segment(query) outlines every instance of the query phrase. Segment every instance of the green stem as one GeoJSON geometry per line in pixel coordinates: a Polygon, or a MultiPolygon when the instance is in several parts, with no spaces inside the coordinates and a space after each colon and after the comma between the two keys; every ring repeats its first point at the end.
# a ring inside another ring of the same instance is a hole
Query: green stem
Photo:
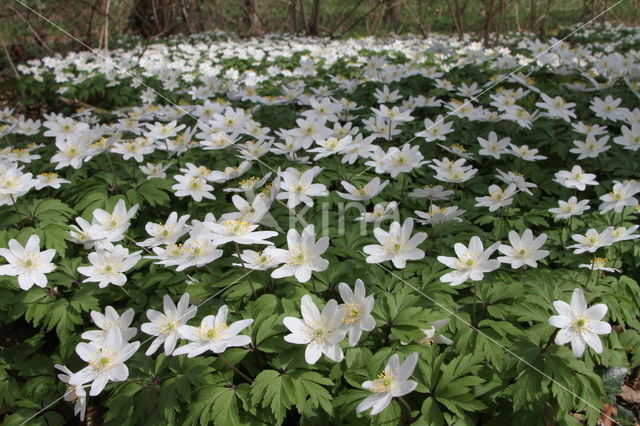
{"type": "Polygon", "coordinates": [[[17,207],[16,201],[13,195],[14,194],[10,194],[10,198],[11,200],[18,217],[20,225],[20,229],[24,227],[24,223],[22,219],[22,216],[17,207]]]}
{"type": "Polygon", "coordinates": [[[411,423],[412,419],[412,410],[410,406],[406,400],[402,397],[398,397],[399,400],[406,409],[408,414],[408,422],[405,423],[411,423]]]}
{"type": "Polygon", "coordinates": [[[403,173],[402,180],[402,184],[400,196],[400,201],[404,200],[403,199],[403,196],[405,189],[407,178],[407,173],[403,173]]]}
{"type": "Polygon", "coordinates": [[[476,318],[476,306],[478,299],[478,291],[477,284],[478,286],[478,281],[474,281],[474,288],[473,286],[474,299],[472,311],[472,324],[476,327],[477,327],[476,318]]]}
{"type": "Polygon", "coordinates": [[[540,354],[543,355],[546,351],[550,345],[554,340],[554,336],[556,335],[557,331],[553,331],[555,332],[552,332],[548,340],[543,348],[541,349],[540,354]]]}
{"type": "Polygon", "coordinates": [[[239,245],[236,241],[235,244],[236,253],[246,274],[247,280],[250,286],[252,292],[252,296],[255,296],[255,291],[254,287],[250,278],[250,273],[252,272],[248,270],[241,256],[239,245]]]}
{"type": "Polygon", "coordinates": [[[253,383],[253,379],[252,379],[241,371],[227,360],[223,356],[221,353],[217,355],[226,365],[237,373],[242,377],[249,383],[253,383]]]}
{"type": "Polygon", "coordinates": [[[594,266],[592,265],[587,281],[585,283],[585,289],[589,283],[594,272],[594,266]]]}
{"type": "Polygon", "coordinates": [[[114,189],[117,189],[117,177],[113,163],[110,156],[110,153],[107,151],[105,154],[107,158],[113,178],[113,185],[114,189]]]}

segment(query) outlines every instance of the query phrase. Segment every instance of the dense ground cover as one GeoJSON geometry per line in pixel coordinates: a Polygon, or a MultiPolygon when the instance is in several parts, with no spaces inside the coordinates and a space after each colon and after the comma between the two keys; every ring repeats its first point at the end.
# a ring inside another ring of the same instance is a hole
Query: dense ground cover
{"type": "Polygon", "coordinates": [[[423,38],[329,40],[273,37],[241,41],[208,34],[97,53],[80,52],[21,64],[24,106],[82,103],[96,108],[53,111],[31,120],[8,108],[1,113],[3,149],[0,153],[0,257],[0,319],[3,324],[0,389],[5,424],[69,424],[75,416],[109,424],[568,424],[634,424],[635,369],[640,361],[638,309],[638,169],[640,138],[638,31],[607,26],[575,35],[580,44],[509,36],[495,49],[441,35],[423,38]]]}

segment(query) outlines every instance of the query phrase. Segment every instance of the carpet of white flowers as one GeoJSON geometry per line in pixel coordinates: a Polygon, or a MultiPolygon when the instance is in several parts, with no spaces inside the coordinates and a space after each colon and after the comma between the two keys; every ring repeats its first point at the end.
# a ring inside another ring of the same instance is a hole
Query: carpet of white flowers
{"type": "Polygon", "coordinates": [[[514,34],[492,48],[442,35],[419,38],[330,40],[274,37],[238,41],[218,33],[135,44],[108,52],[78,52],[19,65],[24,105],[53,105],[43,116],[28,118],[8,108],[0,113],[0,416],[4,425],[36,424],[179,425],[454,424],[529,425],[634,424],[634,406],[619,395],[636,392],[628,383],[640,361],[638,220],[640,216],[640,30],[607,26],[586,29],[562,42],[514,34]],[[94,107],[75,110],[69,102],[94,107]]]}

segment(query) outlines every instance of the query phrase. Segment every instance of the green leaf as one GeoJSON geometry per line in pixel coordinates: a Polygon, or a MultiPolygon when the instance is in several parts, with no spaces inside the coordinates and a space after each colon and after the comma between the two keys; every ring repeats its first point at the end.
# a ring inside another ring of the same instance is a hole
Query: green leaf
{"type": "Polygon", "coordinates": [[[263,370],[255,379],[251,387],[252,405],[259,405],[265,408],[269,406],[277,424],[281,424],[284,420],[287,410],[291,408],[296,398],[296,387],[292,380],[288,375],[272,370],[263,370]]]}

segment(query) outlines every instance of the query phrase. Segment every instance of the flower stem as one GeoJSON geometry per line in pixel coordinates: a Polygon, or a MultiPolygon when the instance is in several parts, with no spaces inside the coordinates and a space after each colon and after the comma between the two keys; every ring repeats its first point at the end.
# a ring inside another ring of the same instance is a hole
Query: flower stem
{"type": "Polygon", "coordinates": [[[399,400],[406,409],[408,414],[407,422],[404,422],[408,424],[412,422],[412,410],[410,406],[406,400],[402,397],[398,397],[399,400]]]}
{"type": "Polygon", "coordinates": [[[223,361],[226,365],[237,373],[247,381],[250,383],[253,383],[253,379],[252,379],[241,371],[227,360],[223,357],[222,353],[218,354],[219,359],[223,361]]]}
{"type": "Polygon", "coordinates": [[[240,251],[239,245],[236,241],[235,244],[236,253],[239,259],[246,274],[247,280],[250,286],[252,292],[252,296],[255,296],[255,291],[254,287],[250,278],[250,271],[246,267],[246,266],[241,256],[240,251]]]}
{"type": "Polygon", "coordinates": [[[472,324],[476,327],[477,327],[476,318],[476,306],[478,299],[478,290],[477,285],[478,281],[474,281],[473,294],[474,292],[474,299],[472,311],[472,324]]]}
{"type": "Polygon", "coordinates": [[[10,194],[10,198],[11,200],[18,217],[20,225],[20,229],[24,227],[24,223],[22,219],[22,216],[17,207],[16,201],[13,195],[14,194],[10,194]]]}
{"type": "Polygon", "coordinates": [[[110,153],[107,151],[105,154],[107,158],[113,178],[113,186],[116,190],[117,188],[117,177],[113,163],[110,156],[110,153]]]}
{"type": "Polygon", "coordinates": [[[548,340],[543,348],[541,349],[540,354],[543,355],[554,340],[554,336],[555,336],[557,332],[555,331],[553,332],[552,332],[548,340]]]}
{"type": "Polygon", "coordinates": [[[594,272],[594,267],[592,264],[592,267],[588,276],[588,278],[584,285],[586,289],[589,283],[594,272]]]}

